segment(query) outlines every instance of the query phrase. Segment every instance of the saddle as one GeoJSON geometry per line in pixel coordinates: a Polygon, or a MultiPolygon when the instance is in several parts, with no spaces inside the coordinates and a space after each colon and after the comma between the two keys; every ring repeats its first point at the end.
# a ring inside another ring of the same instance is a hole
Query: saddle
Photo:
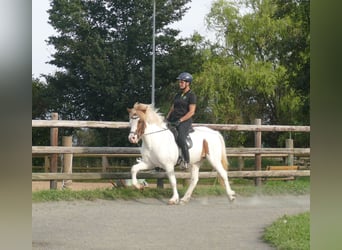
{"type": "MultiPolygon", "coordinates": [[[[188,148],[188,149],[192,148],[193,144],[192,140],[190,136],[190,133],[194,132],[194,130],[192,127],[189,129],[189,133],[187,137],[186,136],[186,141],[188,148]]],[[[178,132],[175,126],[173,126],[169,125],[169,128],[172,133],[173,133],[175,141],[177,142],[178,132]]]]}

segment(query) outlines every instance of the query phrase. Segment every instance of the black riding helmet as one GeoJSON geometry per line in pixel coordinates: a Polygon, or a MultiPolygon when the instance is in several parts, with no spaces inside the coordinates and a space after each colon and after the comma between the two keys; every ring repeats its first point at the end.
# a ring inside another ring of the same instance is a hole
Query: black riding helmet
{"type": "Polygon", "coordinates": [[[182,72],[176,79],[178,80],[182,80],[190,83],[192,82],[193,78],[191,74],[187,72],[182,72]]]}

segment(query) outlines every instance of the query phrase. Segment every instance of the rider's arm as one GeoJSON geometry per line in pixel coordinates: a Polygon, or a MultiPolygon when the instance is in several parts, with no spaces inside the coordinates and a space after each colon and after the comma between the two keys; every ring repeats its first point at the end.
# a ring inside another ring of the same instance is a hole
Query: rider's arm
{"type": "Polygon", "coordinates": [[[196,104],[190,104],[189,106],[189,110],[184,116],[179,119],[180,122],[182,122],[187,120],[191,118],[195,113],[196,108],[196,104]]]}
{"type": "Polygon", "coordinates": [[[174,106],[173,103],[166,117],[166,119],[169,119],[170,114],[172,113],[174,109],[174,106]]]}

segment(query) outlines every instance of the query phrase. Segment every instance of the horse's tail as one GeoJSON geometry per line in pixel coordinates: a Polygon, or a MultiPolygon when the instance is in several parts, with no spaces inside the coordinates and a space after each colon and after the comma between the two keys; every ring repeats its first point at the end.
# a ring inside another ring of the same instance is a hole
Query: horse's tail
{"type": "MultiPolygon", "coordinates": [[[[221,133],[218,132],[219,138],[220,136],[221,146],[221,161],[223,168],[227,171],[228,171],[229,163],[227,159],[226,148],[224,139],[221,133]]],[[[223,186],[225,186],[223,179],[219,176],[219,183],[223,186]]]]}
{"type": "Polygon", "coordinates": [[[229,163],[227,159],[226,149],[225,142],[223,137],[219,132],[219,136],[221,141],[221,162],[225,170],[228,171],[229,163]]]}

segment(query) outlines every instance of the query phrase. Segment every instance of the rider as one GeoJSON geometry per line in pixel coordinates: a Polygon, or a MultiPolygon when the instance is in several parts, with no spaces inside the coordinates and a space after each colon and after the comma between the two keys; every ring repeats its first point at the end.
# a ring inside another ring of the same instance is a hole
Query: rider
{"type": "Polygon", "coordinates": [[[173,103],[166,117],[169,122],[174,123],[178,132],[177,143],[181,149],[183,157],[180,167],[184,169],[188,168],[189,160],[189,154],[186,139],[192,126],[192,118],[195,113],[196,107],[196,100],[197,98],[190,88],[193,79],[192,75],[187,72],[183,72],[175,79],[179,80],[179,84],[180,92],[175,95],[173,103]]]}

